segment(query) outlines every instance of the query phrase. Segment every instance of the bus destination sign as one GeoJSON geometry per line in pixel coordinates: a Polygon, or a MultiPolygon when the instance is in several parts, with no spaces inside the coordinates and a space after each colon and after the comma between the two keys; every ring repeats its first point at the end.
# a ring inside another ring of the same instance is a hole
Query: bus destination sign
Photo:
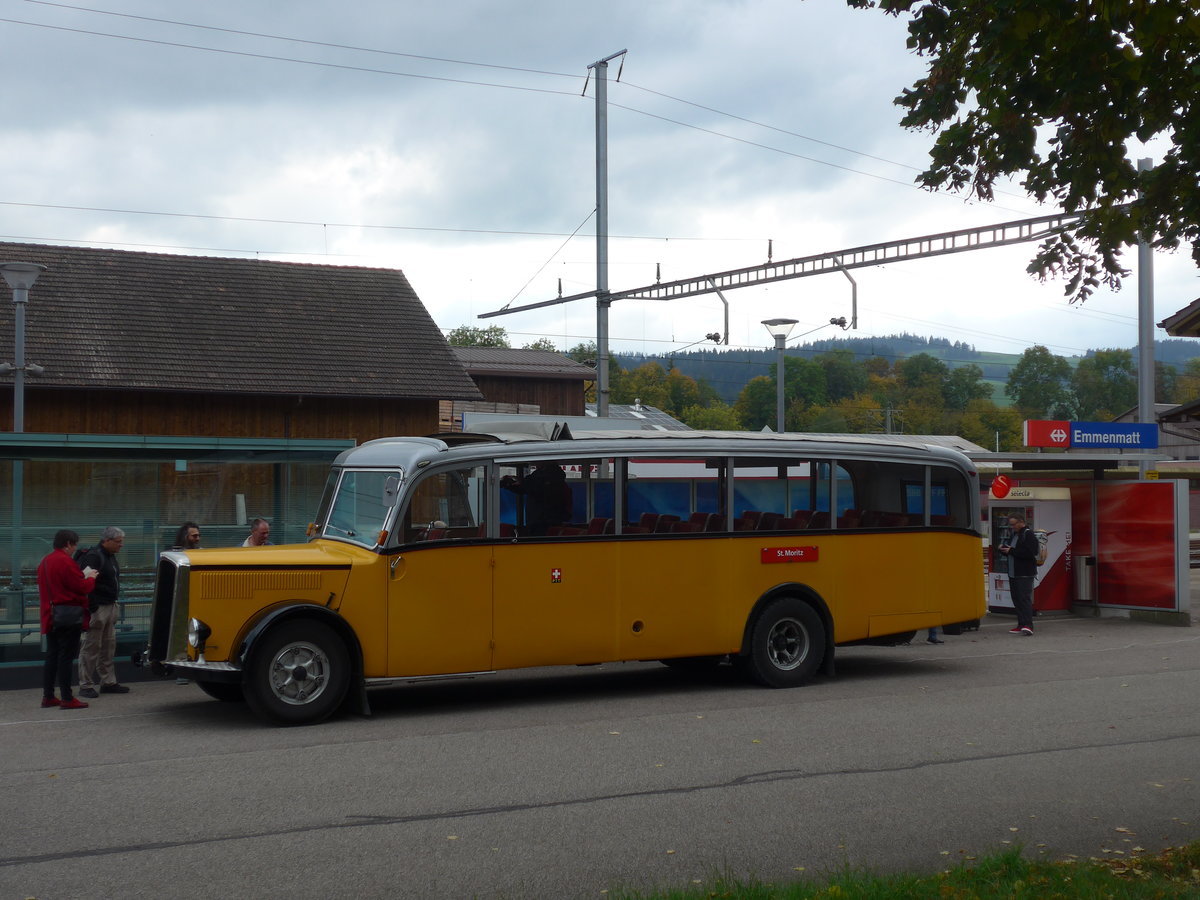
{"type": "Polygon", "coordinates": [[[818,560],[818,546],[801,546],[799,547],[766,547],[761,549],[761,564],[774,563],[814,562],[818,560]]]}

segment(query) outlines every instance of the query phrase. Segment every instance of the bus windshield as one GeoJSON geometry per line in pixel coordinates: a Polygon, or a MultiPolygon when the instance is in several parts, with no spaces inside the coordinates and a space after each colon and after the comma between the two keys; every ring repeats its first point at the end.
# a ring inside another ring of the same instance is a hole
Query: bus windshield
{"type": "Polygon", "coordinates": [[[322,514],[318,521],[318,533],[322,536],[346,540],[367,547],[377,547],[393,506],[394,492],[389,481],[395,482],[397,471],[360,471],[348,470],[340,473],[335,472],[331,474],[321,508],[322,514]]]}

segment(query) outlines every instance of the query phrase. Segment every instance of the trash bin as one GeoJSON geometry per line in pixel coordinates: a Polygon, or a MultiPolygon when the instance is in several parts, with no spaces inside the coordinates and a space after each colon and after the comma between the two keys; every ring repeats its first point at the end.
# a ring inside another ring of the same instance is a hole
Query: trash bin
{"type": "Polygon", "coordinates": [[[1075,603],[1094,603],[1096,598],[1095,593],[1095,556],[1079,556],[1075,558],[1074,585],[1075,603]]]}

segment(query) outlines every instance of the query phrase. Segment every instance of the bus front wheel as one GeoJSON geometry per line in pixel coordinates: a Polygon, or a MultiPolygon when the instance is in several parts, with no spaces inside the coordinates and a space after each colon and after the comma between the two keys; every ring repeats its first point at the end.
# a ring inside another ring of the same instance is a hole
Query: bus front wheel
{"type": "Polygon", "coordinates": [[[283,623],[272,628],[255,647],[245,683],[246,700],[255,713],[280,725],[315,724],[325,719],[338,708],[345,696],[350,680],[349,654],[343,641],[325,624],[307,620],[296,620],[283,623]]]}
{"type": "Polygon", "coordinates": [[[825,630],[820,617],[812,606],[795,597],[785,597],[772,602],[759,615],[750,633],[748,653],[740,659],[749,676],[755,681],[768,687],[783,688],[799,686],[809,681],[820,666],[825,647],[825,630]]]}

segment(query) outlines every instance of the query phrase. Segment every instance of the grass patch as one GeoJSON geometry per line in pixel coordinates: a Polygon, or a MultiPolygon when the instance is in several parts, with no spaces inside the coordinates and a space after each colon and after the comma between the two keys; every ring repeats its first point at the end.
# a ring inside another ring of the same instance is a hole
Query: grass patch
{"type": "Polygon", "coordinates": [[[1025,859],[1019,847],[980,858],[931,875],[877,875],[847,870],[815,879],[785,884],[717,878],[710,882],[676,890],[649,892],[609,890],[607,900],[802,900],[986,900],[1138,900],[1200,897],[1200,840],[1180,847],[1168,848],[1156,856],[1052,862],[1025,859]]]}

